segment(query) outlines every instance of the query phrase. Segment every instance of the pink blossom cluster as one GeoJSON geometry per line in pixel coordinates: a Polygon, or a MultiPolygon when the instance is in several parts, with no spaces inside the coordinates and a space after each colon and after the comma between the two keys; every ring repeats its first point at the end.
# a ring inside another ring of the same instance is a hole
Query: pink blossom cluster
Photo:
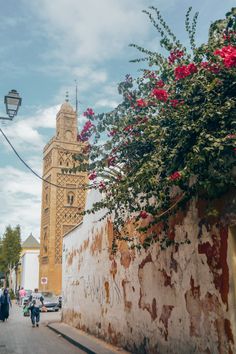
{"type": "Polygon", "coordinates": [[[145,219],[148,217],[148,213],[146,211],[142,210],[142,212],[141,210],[139,214],[140,218],[145,219]]]}
{"type": "Polygon", "coordinates": [[[219,65],[214,63],[206,62],[202,62],[201,65],[201,67],[209,71],[210,71],[215,74],[219,73],[220,69],[219,65]]]}
{"type": "Polygon", "coordinates": [[[171,99],[170,102],[171,106],[175,108],[179,106],[179,105],[183,105],[184,103],[184,101],[182,100],[175,99],[171,99]]]}
{"type": "Polygon", "coordinates": [[[87,110],[82,114],[87,117],[88,116],[93,116],[95,114],[92,108],[87,108],[87,110]]]}
{"type": "Polygon", "coordinates": [[[225,32],[223,35],[223,39],[226,41],[230,41],[235,37],[236,33],[236,31],[227,31],[229,32],[225,32]]]}
{"type": "Polygon", "coordinates": [[[159,101],[161,101],[166,102],[168,98],[168,94],[166,90],[162,89],[154,88],[152,91],[152,96],[156,97],[159,101]]]}
{"type": "Polygon", "coordinates": [[[181,173],[179,171],[175,171],[174,173],[169,176],[169,179],[173,181],[177,180],[181,178],[181,173]]]}
{"type": "Polygon", "coordinates": [[[223,60],[225,67],[229,68],[234,67],[236,66],[236,47],[234,47],[230,45],[229,45],[227,46],[226,46],[221,49],[217,49],[214,53],[214,55],[219,55],[223,60]]]}
{"type": "Polygon", "coordinates": [[[164,84],[163,80],[158,80],[156,83],[156,87],[159,88],[160,88],[164,87],[165,83],[164,84]]]}
{"type": "Polygon", "coordinates": [[[89,174],[88,178],[90,179],[88,180],[92,180],[96,179],[97,175],[96,171],[93,171],[93,172],[89,174]]]}
{"type": "Polygon", "coordinates": [[[112,130],[108,133],[109,134],[107,135],[111,137],[116,135],[117,134],[117,130],[114,129],[112,130]]]}
{"type": "Polygon", "coordinates": [[[100,190],[105,190],[106,188],[106,186],[104,182],[102,181],[100,181],[98,187],[100,190]]]}
{"type": "Polygon", "coordinates": [[[92,133],[92,129],[94,126],[91,121],[87,121],[84,126],[81,132],[78,136],[78,140],[80,140],[84,142],[84,141],[88,141],[88,140],[90,137],[92,133]]]}
{"type": "Polygon", "coordinates": [[[231,139],[236,139],[236,134],[230,134],[226,136],[226,138],[231,139]]]}
{"type": "Polygon", "coordinates": [[[147,106],[147,104],[145,100],[141,98],[137,99],[136,102],[138,107],[143,107],[147,106]]]}
{"type": "Polygon", "coordinates": [[[112,156],[108,157],[108,161],[107,159],[108,163],[108,167],[113,166],[115,165],[116,159],[114,156],[112,156]]]}
{"type": "Polygon", "coordinates": [[[179,50],[175,50],[175,51],[170,52],[170,54],[168,58],[169,63],[172,64],[178,59],[182,57],[184,54],[184,52],[179,50]]]}
{"type": "Polygon", "coordinates": [[[176,67],[174,71],[176,81],[184,78],[192,74],[197,72],[197,66],[193,63],[189,63],[191,64],[176,67]]]}

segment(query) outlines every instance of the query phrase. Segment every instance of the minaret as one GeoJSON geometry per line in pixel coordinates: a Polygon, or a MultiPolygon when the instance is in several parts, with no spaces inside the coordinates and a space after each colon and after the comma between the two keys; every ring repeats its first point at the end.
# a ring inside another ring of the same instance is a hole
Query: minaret
{"type": "Polygon", "coordinates": [[[77,141],[77,115],[67,99],[62,105],[56,117],[56,136],[51,139],[44,149],[43,156],[43,178],[54,184],[65,188],[57,187],[43,181],[42,192],[41,227],[40,254],[39,288],[43,291],[50,291],[56,294],[61,294],[62,278],[62,237],[82,220],[80,213],[85,207],[86,192],[82,187],[86,182],[86,173],[82,172],[70,173],[63,173],[61,169],[77,167],[72,155],[80,153],[85,144],[77,141]]]}

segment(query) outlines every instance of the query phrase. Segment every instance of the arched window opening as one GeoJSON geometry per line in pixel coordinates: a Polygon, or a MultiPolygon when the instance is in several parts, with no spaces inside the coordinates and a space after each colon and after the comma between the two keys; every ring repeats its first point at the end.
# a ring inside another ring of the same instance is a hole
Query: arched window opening
{"type": "Polygon", "coordinates": [[[74,193],[73,192],[69,192],[67,195],[67,204],[72,205],[74,204],[74,193]]]}

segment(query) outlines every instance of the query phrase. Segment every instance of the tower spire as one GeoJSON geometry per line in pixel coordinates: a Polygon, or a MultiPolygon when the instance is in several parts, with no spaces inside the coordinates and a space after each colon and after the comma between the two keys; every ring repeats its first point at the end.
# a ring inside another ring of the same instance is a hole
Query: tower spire
{"type": "Polygon", "coordinates": [[[76,105],[76,117],[78,117],[78,91],[77,84],[77,80],[75,80],[75,84],[76,94],[76,103],[75,101],[76,105]]]}
{"type": "Polygon", "coordinates": [[[65,102],[69,102],[69,95],[68,91],[66,91],[65,100],[65,102]]]}

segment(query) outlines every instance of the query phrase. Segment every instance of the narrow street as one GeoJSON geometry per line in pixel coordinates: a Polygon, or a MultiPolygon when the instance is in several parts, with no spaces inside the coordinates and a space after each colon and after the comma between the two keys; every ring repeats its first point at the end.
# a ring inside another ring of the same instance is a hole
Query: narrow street
{"type": "Polygon", "coordinates": [[[50,321],[59,320],[59,313],[45,313],[41,314],[41,319],[39,328],[32,328],[30,318],[28,317],[23,317],[22,308],[18,307],[17,305],[13,304],[8,321],[4,323],[0,321],[0,354],[66,354],[64,353],[76,354],[85,353],[48,328],[46,324],[50,321]]]}

